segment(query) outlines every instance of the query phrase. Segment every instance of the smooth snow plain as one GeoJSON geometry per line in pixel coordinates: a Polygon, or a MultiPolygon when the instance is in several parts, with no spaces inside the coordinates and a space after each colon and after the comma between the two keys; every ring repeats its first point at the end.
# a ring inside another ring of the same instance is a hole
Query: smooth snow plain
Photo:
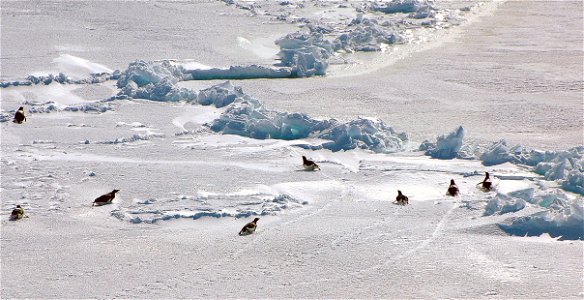
{"type": "MultiPolygon", "coordinates": [[[[478,5],[472,21],[415,42],[375,53],[346,53],[341,56],[349,64],[331,64],[326,76],[309,78],[234,80],[230,82],[275,112],[302,113],[319,120],[337,119],[342,123],[364,117],[378,118],[409,136],[395,153],[376,153],[368,148],[334,152],[318,147],[329,141],[316,135],[294,140],[260,139],[214,132],[208,126],[230,108],[187,103],[109,98],[119,93],[115,79],[93,84],[57,84],[7,87],[0,90],[3,119],[1,125],[1,298],[535,298],[582,298],[583,241],[551,231],[528,236],[507,228],[550,228],[542,220],[583,231],[581,195],[560,189],[560,184],[534,172],[534,167],[509,162],[487,166],[477,159],[434,159],[417,150],[423,140],[445,135],[463,125],[466,141],[491,143],[500,139],[542,150],[565,150],[582,145],[582,2],[510,1],[504,2],[444,1],[446,6],[478,5]],[[111,206],[90,207],[94,198],[115,188],[121,190],[111,206]],[[494,176],[495,191],[483,192],[476,187],[486,170],[494,176]],[[236,235],[243,225],[259,215],[258,231],[246,238],[236,235]],[[20,126],[10,122],[13,110],[26,105],[28,121],[20,126]],[[17,203],[25,208],[28,218],[12,223],[6,220],[17,203]],[[305,172],[300,163],[303,154],[321,165],[321,172],[305,172]],[[450,179],[455,179],[462,193],[454,198],[444,195],[450,179]],[[392,204],[398,189],[411,198],[409,207],[392,204]]],[[[76,78],[117,69],[123,71],[136,59],[148,61],[174,60],[194,70],[239,65],[273,65],[278,46],[269,42],[299,29],[297,19],[310,17],[328,22],[350,22],[362,1],[322,1],[80,2],[2,2],[2,80],[20,80],[27,76],[62,72],[76,78]],[[295,14],[273,14],[282,6],[295,14]]],[[[180,81],[177,86],[199,92],[224,80],[180,81]]]]}

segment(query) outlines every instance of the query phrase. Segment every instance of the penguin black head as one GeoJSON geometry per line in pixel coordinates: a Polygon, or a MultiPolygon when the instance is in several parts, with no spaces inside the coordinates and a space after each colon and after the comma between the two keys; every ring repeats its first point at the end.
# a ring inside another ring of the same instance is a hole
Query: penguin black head
{"type": "Polygon", "coordinates": [[[19,205],[17,205],[16,208],[21,208],[21,206],[19,205]]]}
{"type": "Polygon", "coordinates": [[[488,179],[489,177],[489,172],[485,172],[486,177],[484,177],[488,179]]]}
{"type": "Polygon", "coordinates": [[[455,183],[453,179],[451,179],[450,184],[451,185],[455,185],[455,183]]]}
{"type": "Polygon", "coordinates": [[[256,218],[252,221],[255,223],[260,220],[258,219],[260,218],[256,218]]]}
{"type": "Polygon", "coordinates": [[[120,191],[121,190],[114,189],[111,193],[115,194],[116,193],[120,191]]]}
{"type": "Polygon", "coordinates": [[[398,195],[402,195],[402,193],[399,189],[398,191],[398,195]]]}
{"type": "Polygon", "coordinates": [[[24,110],[24,107],[21,106],[21,108],[20,106],[18,110],[24,110]]]}

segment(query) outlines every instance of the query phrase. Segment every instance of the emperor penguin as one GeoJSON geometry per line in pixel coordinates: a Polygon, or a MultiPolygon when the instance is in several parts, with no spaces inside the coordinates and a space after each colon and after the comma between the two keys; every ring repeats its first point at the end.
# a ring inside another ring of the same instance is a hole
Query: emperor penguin
{"type": "Polygon", "coordinates": [[[398,191],[398,195],[396,197],[397,204],[406,205],[408,204],[408,197],[402,194],[402,193],[399,189],[398,191]]]}
{"type": "Polygon", "coordinates": [[[102,195],[95,199],[92,206],[99,206],[107,204],[111,204],[113,199],[115,198],[115,194],[120,191],[116,189],[115,188],[112,192],[102,195]]]}
{"type": "Polygon", "coordinates": [[[451,179],[450,184],[448,188],[447,194],[451,196],[457,196],[459,194],[459,190],[456,184],[453,179],[451,179]]]}
{"type": "Polygon", "coordinates": [[[23,218],[25,216],[24,211],[24,209],[19,205],[17,205],[15,209],[11,212],[10,220],[13,221],[19,220],[23,218]]]}
{"type": "Polygon", "coordinates": [[[305,170],[309,171],[313,171],[320,170],[320,167],[313,161],[309,160],[304,156],[302,156],[303,162],[303,166],[305,170]]]}
{"type": "Polygon", "coordinates": [[[255,231],[257,227],[257,221],[259,221],[259,218],[255,218],[252,222],[247,223],[241,230],[239,233],[240,236],[249,235],[255,232],[255,231]]]}
{"type": "Polygon", "coordinates": [[[492,181],[490,180],[489,173],[487,172],[485,172],[485,176],[484,180],[480,183],[483,189],[488,191],[489,190],[492,188],[492,181]]]}
{"type": "Polygon", "coordinates": [[[26,117],[24,113],[24,109],[25,108],[21,107],[16,111],[13,121],[14,123],[21,124],[26,121],[26,117]]]}

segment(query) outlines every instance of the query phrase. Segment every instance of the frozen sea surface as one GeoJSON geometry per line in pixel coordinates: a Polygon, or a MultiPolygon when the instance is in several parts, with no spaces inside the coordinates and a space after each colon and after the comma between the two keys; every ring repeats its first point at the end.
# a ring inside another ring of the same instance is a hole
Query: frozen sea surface
{"type": "MultiPolygon", "coordinates": [[[[508,163],[486,166],[478,160],[435,160],[418,152],[379,154],[359,149],[350,151],[308,150],[295,145],[319,145],[327,141],[312,137],[296,140],[255,139],[212,132],[206,125],[219,117],[224,108],[138,99],[105,101],[119,91],[112,80],[97,84],[11,87],[0,90],[2,114],[1,131],[1,298],[510,298],[583,298],[581,225],[583,196],[562,190],[558,183],[532,172],[534,168],[508,163]],[[22,104],[35,111],[22,126],[10,122],[11,112],[22,104]],[[93,199],[115,188],[121,190],[111,205],[91,207],[93,199]],[[259,216],[258,231],[245,238],[237,235],[242,225],[259,216]],[[476,188],[486,170],[492,174],[495,190],[486,192],[476,188]],[[29,217],[16,222],[7,221],[10,211],[20,203],[29,217]],[[302,154],[318,163],[322,171],[306,172],[301,165],[302,154]],[[445,196],[449,180],[454,179],[462,192],[458,198],[445,196]],[[410,197],[410,206],[393,205],[398,188],[410,197]],[[558,224],[571,232],[551,230],[558,224]]],[[[521,144],[543,150],[565,150],[582,144],[582,3],[575,1],[506,1],[493,10],[426,43],[405,45],[382,53],[359,53],[347,56],[355,63],[331,66],[329,76],[303,79],[265,79],[232,81],[272,110],[305,113],[315,118],[349,121],[361,116],[379,118],[399,132],[406,131],[416,149],[421,141],[447,134],[462,124],[465,141],[491,142],[506,139],[510,145],[521,144]]],[[[272,41],[299,28],[298,23],[284,22],[246,8],[250,1],[240,1],[240,7],[219,1],[102,2],[98,1],[2,1],[1,5],[1,80],[10,80],[57,71],[124,70],[134,59],[182,61],[195,68],[274,63],[272,41]]],[[[344,1],[289,1],[291,5],[307,2],[299,12],[336,19],[351,11],[344,1]]],[[[178,85],[200,91],[221,81],[187,81],[178,85]]]]}

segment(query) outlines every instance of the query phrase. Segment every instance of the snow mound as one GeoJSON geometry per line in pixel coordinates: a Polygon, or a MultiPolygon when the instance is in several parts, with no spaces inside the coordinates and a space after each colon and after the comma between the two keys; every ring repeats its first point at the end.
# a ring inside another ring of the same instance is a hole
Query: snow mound
{"type": "Polygon", "coordinates": [[[584,240],[584,208],[582,204],[582,198],[573,201],[558,199],[551,203],[547,210],[527,216],[514,219],[511,224],[499,224],[500,228],[509,234],[523,236],[538,236],[544,233],[548,233],[551,237],[561,237],[560,240],[584,240]]]}
{"type": "Polygon", "coordinates": [[[222,218],[222,217],[243,218],[255,215],[275,215],[285,210],[302,207],[306,202],[295,199],[285,194],[275,192],[267,187],[256,190],[244,190],[239,192],[223,194],[200,191],[197,195],[192,196],[182,195],[169,199],[157,199],[135,200],[133,205],[126,208],[120,208],[111,212],[114,217],[134,223],[146,223],[151,224],[159,222],[183,218],[195,220],[205,217],[222,218]]]}
{"type": "Polygon", "coordinates": [[[525,208],[526,204],[525,200],[517,198],[507,195],[499,193],[490,199],[487,203],[483,216],[490,216],[496,214],[500,214],[500,215],[519,211],[525,208]]]}
{"type": "Polygon", "coordinates": [[[425,153],[433,158],[444,159],[452,159],[456,157],[458,153],[462,146],[462,142],[464,137],[464,130],[462,126],[459,126],[457,129],[447,135],[442,135],[437,138],[437,142],[433,143],[428,141],[424,141],[418,150],[425,151],[425,153]]]}
{"type": "Polygon", "coordinates": [[[114,71],[100,64],[89,61],[85,59],[67,54],[63,54],[53,60],[53,63],[57,65],[59,71],[69,74],[73,77],[79,79],[85,78],[90,75],[95,74],[110,74],[114,71]]]}

